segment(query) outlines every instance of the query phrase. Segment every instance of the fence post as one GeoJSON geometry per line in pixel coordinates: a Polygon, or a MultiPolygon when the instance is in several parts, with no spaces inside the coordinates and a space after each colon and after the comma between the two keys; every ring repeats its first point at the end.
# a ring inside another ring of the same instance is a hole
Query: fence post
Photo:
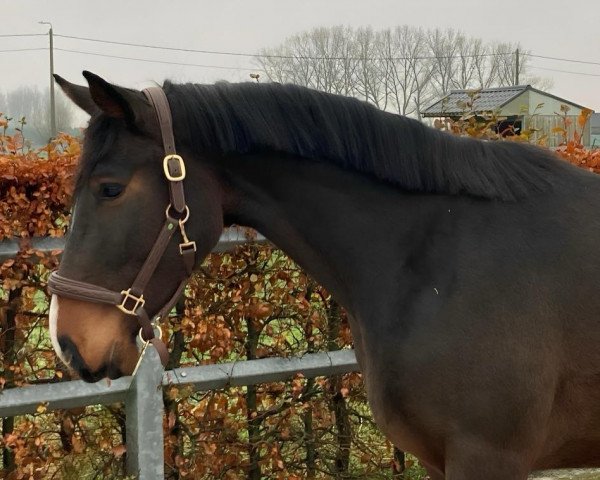
{"type": "Polygon", "coordinates": [[[126,417],[127,467],[129,475],[136,475],[141,480],[164,480],[163,425],[163,409],[162,384],[163,369],[156,349],[150,345],[145,350],[134,375],[125,401],[126,417]]]}

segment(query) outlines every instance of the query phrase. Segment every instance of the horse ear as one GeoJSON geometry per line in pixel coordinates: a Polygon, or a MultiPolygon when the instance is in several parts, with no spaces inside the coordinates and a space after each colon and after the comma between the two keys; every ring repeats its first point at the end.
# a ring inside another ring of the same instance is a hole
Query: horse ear
{"type": "Polygon", "coordinates": [[[111,84],[100,77],[88,71],[83,71],[84,76],[88,82],[90,95],[94,103],[102,112],[111,117],[125,120],[129,126],[134,126],[143,109],[148,103],[143,93],[135,90],[128,89],[111,84]]]}
{"type": "Polygon", "coordinates": [[[92,98],[88,87],[74,84],[69,82],[57,74],[54,74],[54,78],[57,83],[65,94],[78,106],[91,116],[99,112],[99,109],[92,98]]]}

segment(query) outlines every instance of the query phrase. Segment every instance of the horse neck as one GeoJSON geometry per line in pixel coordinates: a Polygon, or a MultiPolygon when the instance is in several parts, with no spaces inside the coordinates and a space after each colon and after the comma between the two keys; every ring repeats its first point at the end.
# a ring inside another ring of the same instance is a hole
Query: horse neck
{"type": "Polygon", "coordinates": [[[415,248],[423,250],[420,232],[429,223],[428,234],[433,235],[432,228],[444,228],[444,222],[435,219],[434,211],[439,209],[439,202],[432,201],[433,196],[404,194],[400,190],[360,174],[345,170],[325,162],[314,162],[292,157],[272,155],[257,155],[224,159],[219,162],[226,192],[224,210],[226,222],[250,226],[257,229],[302,266],[310,274],[336,296],[347,309],[352,310],[355,305],[374,304],[361,298],[379,286],[382,293],[392,284],[398,285],[398,276],[408,257],[415,254],[415,248]]]}

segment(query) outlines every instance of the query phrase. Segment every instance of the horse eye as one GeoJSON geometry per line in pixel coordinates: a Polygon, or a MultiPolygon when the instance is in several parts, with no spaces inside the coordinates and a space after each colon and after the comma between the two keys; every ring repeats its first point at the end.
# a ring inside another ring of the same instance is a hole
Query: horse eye
{"type": "Polygon", "coordinates": [[[104,183],[100,185],[100,196],[103,198],[116,198],[121,194],[123,190],[123,186],[119,184],[113,183],[104,183]]]}

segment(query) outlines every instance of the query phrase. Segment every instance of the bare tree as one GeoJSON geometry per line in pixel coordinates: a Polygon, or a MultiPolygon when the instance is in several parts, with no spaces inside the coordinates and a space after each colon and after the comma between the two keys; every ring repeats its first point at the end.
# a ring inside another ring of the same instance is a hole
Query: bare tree
{"type": "Polygon", "coordinates": [[[475,64],[475,72],[474,72],[476,84],[478,88],[489,88],[494,85],[497,77],[498,68],[495,59],[495,54],[492,50],[492,45],[482,45],[480,52],[481,58],[480,56],[475,64]]]}
{"type": "Polygon", "coordinates": [[[428,57],[429,53],[425,41],[425,32],[421,29],[416,29],[406,26],[401,26],[391,30],[384,30],[379,37],[379,46],[378,53],[384,59],[385,73],[384,82],[388,92],[390,109],[405,115],[415,115],[420,118],[420,111],[424,101],[428,101],[430,96],[427,92],[432,73],[432,62],[428,57]]]}
{"type": "Polygon", "coordinates": [[[549,91],[554,87],[554,83],[553,79],[547,77],[543,77],[532,75],[525,75],[521,83],[535,85],[538,90],[545,91],[549,91]]]}
{"type": "MultiPolygon", "coordinates": [[[[361,98],[380,108],[419,118],[421,110],[435,98],[439,98],[453,89],[471,89],[513,85],[516,78],[516,51],[519,45],[512,43],[485,44],[481,39],[468,37],[453,29],[424,30],[406,25],[377,31],[369,27],[356,29],[340,26],[316,29],[291,36],[279,46],[263,50],[255,59],[271,80],[283,83],[294,83],[328,92],[361,98]]],[[[528,57],[524,51],[519,63],[519,77],[521,82],[546,85],[543,78],[527,76],[528,57]]]]}
{"type": "Polygon", "coordinates": [[[352,95],[354,91],[354,83],[353,79],[357,65],[353,50],[354,46],[353,42],[347,40],[353,37],[353,31],[347,27],[340,26],[328,28],[318,28],[289,37],[283,44],[275,48],[262,50],[257,58],[258,63],[272,81],[284,83],[293,83],[332,93],[352,95]]]}
{"type": "Polygon", "coordinates": [[[455,59],[458,49],[457,40],[458,34],[454,29],[441,30],[440,28],[428,32],[427,41],[433,64],[432,68],[433,72],[431,79],[432,87],[436,96],[441,96],[450,91],[456,74],[456,63],[455,59]]]}
{"type": "Polygon", "coordinates": [[[371,27],[357,29],[355,33],[353,40],[355,54],[358,64],[355,80],[354,88],[358,96],[380,108],[385,110],[387,106],[388,97],[386,89],[385,62],[378,54],[380,50],[381,36],[375,33],[371,27]]]}
{"type": "MultiPolygon", "coordinates": [[[[50,116],[50,96],[49,87],[42,91],[33,86],[22,86],[0,96],[0,111],[13,118],[18,119],[25,117],[30,134],[25,133],[29,139],[44,143],[52,136],[50,116]]],[[[56,91],[56,122],[58,131],[68,131],[73,127],[75,112],[71,102],[64,95],[61,91],[56,91]]]]}
{"type": "Polygon", "coordinates": [[[477,81],[477,72],[481,70],[487,58],[484,52],[485,48],[481,39],[472,38],[468,38],[459,33],[456,38],[457,55],[455,59],[456,67],[456,73],[451,80],[453,88],[462,89],[466,89],[476,87],[481,87],[477,81]]]}
{"type": "MultiPolygon", "coordinates": [[[[506,86],[515,84],[516,74],[516,51],[519,47],[519,44],[507,43],[494,43],[491,47],[492,56],[490,58],[492,65],[489,71],[494,73],[492,82],[496,86],[506,86]]],[[[528,56],[521,55],[519,65],[519,76],[525,71],[528,56]]]]}
{"type": "Polygon", "coordinates": [[[271,49],[267,48],[261,50],[257,59],[258,64],[272,81],[282,83],[293,83],[304,86],[311,86],[311,77],[308,62],[302,62],[302,57],[308,57],[312,54],[308,49],[307,34],[299,34],[287,39],[283,44],[276,48],[271,49]]]}

